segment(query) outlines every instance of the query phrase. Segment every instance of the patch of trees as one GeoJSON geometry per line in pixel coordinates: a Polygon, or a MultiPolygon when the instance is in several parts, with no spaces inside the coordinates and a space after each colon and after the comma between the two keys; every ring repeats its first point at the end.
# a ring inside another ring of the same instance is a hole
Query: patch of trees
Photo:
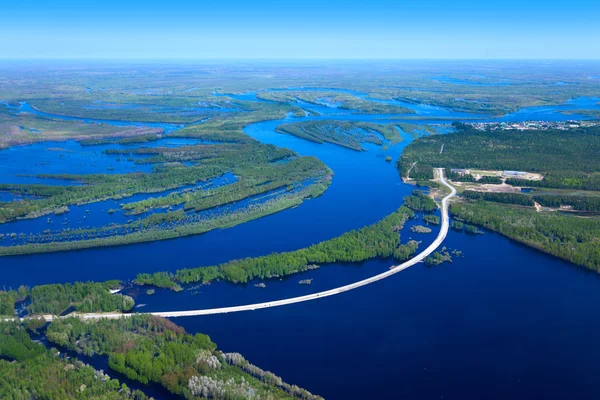
{"type": "Polygon", "coordinates": [[[424,215],[423,218],[423,220],[429,224],[438,225],[440,224],[440,217],[435,215],[424,215]]]}
{"type": "Polygon", "coordinates": [[[42,344],[32,341],[22,326],[16,322],[1,322],[0,327],[0,357],[11,361],[0,359],[0,399],[25,399],[42,398],[51,400],[74,399],[86,400],[91,399],[124,400],[148,400],[147,396],[139,390],[131,391],[125,384],[121,385],[118,380],[111,379],[104,372],[95,370],[77,360],[69,360],[61,358],[56,350],[47,350],[42,344]]]}
{"type": "MultiPolygon", "coordinates": [[[[147,315],[141,315],[123,319],[86,321],[75,318],[56,320],[48,328],[47,333],[48,341],[89,356],[102,355],[109,356],[108,367],[134,380],[146,384],[153,382],[161,385],[172,393],[187,398],[198,396],[212,398],[247,398],[239,395],[247,389],[258,398],[293,398],[293,396],[282,389],[283,382],[266,379],[258,379],[246,371],[248,362],[236,366],[221,352],[208,336],[201,334],[189,335],[185,330],[166,319],[147,315]],[[212,390],[210,382],[223,382],[220,394],[212,390]],[[190,386],[191,381],[196,383],[190,386]]],[[[305,399],[318,399],[306,391],[309,396],[305,399]]]]}
{"type": "Polygon", "coordinates": [[[436,266],[446,262],[452,262],[452,258],[446,247],[444,247],[439,251],[437,251],[433,253],[424,260],[425,264],[429,266],[436,266]]]}
{"type": "Polygon", "coordinates": [[[30,303],[28,307],[29,314],[52,314],[59,315],[71,307],[80,312],[97,312],[128,311],[133,308],[134,302],[132,298],[118,293],[111,294],[110,289],[119,286],[119,281],[108,281],[103,283],[93,282],[80,282],[61,284],[42,285],[33,287],[29,293],[30,303]]]}
{"type": "Polygon", "coordinates": [[[415,211],[433,212],[438,209],[437,205],[433,199],[421,191],[415,190],[411,195],[404,198],[404,205],[409,208],[415,211]]]}
{"type": "Polygon", "coordinates": [[[40,355],[45,352],[45,348],[42,344],[32,341],[25,328],[20,323],[13,321],[8,322],[0,322],[0,357],[6,358],[10,360],[22,361],[39,356],[40,355]]]}
{"type": "Polygon", "coordinates": [[[464,223],[460,221],[452,221],[450,225],[451,228],[457,231],[462,231],[464,227],[464,223]]]}
{"type": "Polygon", "coordinates": [[[489,201],[506,204],[513,204],[527,206],[533,206],[534,202],[531,197],[523,194],[513,193],[484,192],[466,190],[462,192],[462,196],[467,199],[476,200],[482,200],[489,201]]]}
{"type": "Polygon", "coordinates": [[[570,206],[574,209],[579,211],[594,212],[600,212],[600,197],[592,196],[562,195],[536,195],[532,198],[541,205],[547,207],[557,208],[563,206],[570,206]]]}
{"type": "Polygon", "coordinates": [[[0,316],[14,316],[15,310],[15,303],[17,299],[17,293],[12,290],[7,291],[0,291],[0,316]]]}
{"type": "Polygon", "coordinates": [[[138,274],[135,280],[135,283],[141,285],[149,285],[158,287],[165,288],[178,292],[182,290],[181,286],[173,281],[173,275],[169,273],[165,272],[157,272],[152,274],[146,273],[142,273],[138,274]]]}

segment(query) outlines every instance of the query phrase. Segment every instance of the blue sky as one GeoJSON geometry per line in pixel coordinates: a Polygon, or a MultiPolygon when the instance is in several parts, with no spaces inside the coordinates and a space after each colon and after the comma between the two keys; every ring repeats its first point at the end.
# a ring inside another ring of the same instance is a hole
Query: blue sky
{"type": "Polygon", "coordinates": [[[512,58],[600,58],[600,0],[542,1],[534,0],[476,1],[454,0],[411,1],[363,0],[294,1],[180,0],[159,1],[103,0],[40,0],[12,1],[4,0],[0,6],[0,58],[125,58],[176,59],[336,58],[349,59],[512,58]]]}

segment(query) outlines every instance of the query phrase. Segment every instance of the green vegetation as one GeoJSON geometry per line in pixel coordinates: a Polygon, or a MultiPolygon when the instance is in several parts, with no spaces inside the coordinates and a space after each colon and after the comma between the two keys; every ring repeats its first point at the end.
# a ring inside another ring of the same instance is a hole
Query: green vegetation
{"type": "Polygon", "coordinates": [[[174,282],[172,274],[164,272],[157,272],[153,274],[141,273],[136,276],[135,283],[139,285],[150,285],[158,287],[165,288],[178,292],[183,290],[181,286],[174,282]]]}
{"type": "MultiPolygon", "coordinates": [[[[57,319],[48,326],[46,334],[50,343],[87,356],[107,356],[110,369],[142,384],[157,383],[173,394],[187,399],[204,398],[239,399],[245,398],[268,399],[293,399],[318,400],[322,398],[293,385],[284,382],[281,378],[250,363],[237,353],[222,353],[208,336],[200,334],[191,335],[167,319],[146,315],[114,320],[85,321],[78,318],[57,319]]],[[[139,390],[131,391],[126,385],[83,363],[75,357],[62,358],[56,349],[47,350],[43,344],[32,341],[23,323],[15,321],[0,322],[0,399],[19,399],[40,398],[52,400],[72,399],[147,400],[147,396],[139,390]]]]}
{"type": "Polygon", "coordinates": [[[460,221],[452,221],[450,225],[451,228],[457,231],[462,231],[464,227],[464,223],[460,221]]]}
{"type": "Polygon", "coordinates": [[[569,188],[592,190],[600,189],[600,157],[597,156],[600,151],[600,127],[576,128],[568,130],[520,131],[478,131],[462,124],[454,124],[457,129],[455,133],[426,137],[416,140],[407,146],[398,162],[398,167],[403,177],[417,160],[409,175],[414,179],[432,179],[432,167],[445,167],[448,171],[452,168],[471,168],[493,170],[516,170],[541,173],[545,178],[539,181],[516,179],[507,179],[507,183],[522,186],[569,188]],[[445,148],[440,155],[442,144],[445,148]]]}
{"type": "Polygon", "coordinates": [[[257,93],[257,98],[280,103],[289,103],[293,104],[301,101],[315,105],[354,111],[367,114],[414,114],[413,110],[401,106],[379,102],[366,100],[361,99],[352,94],[333,91],[328,91],[325,89],[322,91],[307,91],[297,90],[275,91],[265,91],[257,93]]]}
{"type": "Polygon", "coordinates": [[[368,122],[326,120],[322,121],[313,121],[299,122],[280,125],[276,128],[276,132],[288,134],[304,139],[318,143],[328,142],[359,151],[365,151],[361,143],[371,143],[379,145],[384,144],[380,136],[393,143],[401,142],[402,138],[396,128],[391,124],[385,125],[368,122]]]}
{"type": "Polygon", "coordinates": [[[142,274],[137,280],[145,284],[163,287],[171,287],[178,282],[185,283],[208,282],[219,279],[234,282],[244,283],[252,279],[258,278],[263,279],[288,275],[310,269],[313,264],[320,264],[338,262],[357,262],[377,257],[393,257],[398,260],[406,260],[417,250],[417,242],[400,244],[400,237],[398,233],[408,218],[414,215],[413,211],[404,206],[397,211],[375,224],[355,231],[348,232],[336,238],[295,251],[283,253],[276,253],[261,257],[234,260],[217,266],[184,269],[178,270],[170,283],[165,282],[165,278],[169,274],[159,274],[155,283],[151,278],[155,275],[142,274]]]}
{"type": "Polygon", "coordinates": [[[582,115],[591,117],[595,119],[600,119],[600,110],[582,109],[576,109],[578,110],[574,110],[562,111],[563,114],[572,115],[582,115]]]}
{"type": "Polygon", "coordinates": [[[420,125],[408,123],[397,123],[396,125],[406,133],[415,139],[419,137],[423,134],[433,135],[438,133],[436,129],[432,126],[426,124],[420,125]]]}
{"type": "Polygon", "coordinates": [[[15,312],[15,303],[17,299],[17,292],[12,290],[7,291],[0,291],[0,316],[13,316],[15,312]]]}
{"type": "Polygon", "coordinates": [[[566,260],[600,272],[600,220],[596,218],[585,218],[554,213],[539,213],[533,209],[503,205],[482,201],[475,201],[467,203],[454,203],[451,207],[452,214],[471,224],[475,224],[500,233],[512,239],[566,260]]]}
{"type": "Polygon", "coordinates": [[[157,193],[148,199],[121,204],[121,208],[129,215],[150,214],[126,223],[108,225],[91,229],[67,229],[17,237],[13,245],[0,247],[0,253],[4,255],[66,250],[133,243],[166,239],[201,233],[218,228],[225,228],[295,206],[307,199],[321,195],[329,185],[332,172],[320,161],[313,157],[298,157],[290,150],[249,142],[230,144],[148,148],[111,151],[116,153],[150,156],[142,162],[158,163],[150,174],[57,175],[45,176],[83,182],[83,186],[65,186],[10,184],[0,185],[0,189],[22,195],[36,196],[20,202],[0,203],[0,221],[9,221],[21,217],[37,217],[52,212],[66,212],[68,204],[82,204],[110,198],[121,199],[140,193],[157,193]],[[197,212],[231,204],[246,200],[241,206],[213,213],[206,219],[197,212]],[[158,209],[165,209],[183,204],[183,209],[151,214],[158,209]],[[225,184],[215,187],[209,185],[211,179],[225,179],[225,184]],[[222,177],[227,173],[233,173],[234,181],[222,177]],[[174,190],[171,194],[159,195],[166,190],[174,190]],[[186,166],[182,162],[192,163],[186,166]]]}
{"type": "Polygon", "coordinates": [[[440,224],[440,217],[435,215],[424,215],[423,218],[423,220],[429,224],[438,225],[440,224]]]}
{"type": "Polygon", "coordinates": [[[409,208],[415,211],[433,212],[438,208],[436,203],[432,198],[420,191],[415,190],[411,196],[407,196],[404,200],[404,205],[409,208]]]}
{"type": "Polygon", "coordinates": [[[0,322],[0,357],[20,362],[29,359],[34,358],[45,352],[45,347],[41,344],[32,341],[25,328],[16,322],[0,322]]]}
{"type": "Polygon", "coordinates": [[[24,327],[16,322],[0,322],[0,359],[0,384],[0,399],[40,399],[57,400],[70,399],[145,400],[149,399],[140,391],[131,391],[125,384],[121,385],[118,380],[111,379],[101,371],[97,371],[77,360],[73,361],[61,358],[56,350],[46,350],[44,346],[31,340],[24,327]]]}
{"type": "Polygon", "coordinates": [[[475,235],[479,234],[483,234],[483,232],[481,231],[475,226],[467,224],[465,224],[464,227],[464,232],[468,234],[475,235]]]}
{"type": "Polygon", "coordinates": [[[476,182],[482,184],[502,184],[502,180],[501,177],[495,176],[489,176],[485,175],[477,179],[471,174],[462,174],[450,172],[447,172],[447,178],[453,181],[458,182],[476,182]]]}
{"type": "Polygon", "coordinates": [[[411,232],[416,233],[421,233],[425,234],[433,232],[432,231],[432,229],[425,226],[419,225],[415,225],[410,228],[411,232]]]}
{"type": "Polygon", "coordinates": [[[513,193],[484,192],[466,190],[461,193],[464,198],[474,200],[478,200],[478,199],[500,203],[507,204],[513,204],[527,206],[533,206],[534,202],[531,197],[523,194],[513,193]]]}
{"type": "Polygon", "coordinates": [[[89,356],[102,355],[108,356],[110,368],[144,384],[151,382],[161,385],[170,392],[188,399],[201,397],[210,398],[230,398],[285,399],[300,398],[309,400],[321,398],[301,389],[283,382],[280,378],[249,363],[240,354],[220,352],[208,336],[201,334],[189,335],[181,328],[166,319],[146,315],[114,320],[84,321],[76,318],[56,320],[48,327],[47,336],[50,342],[84,354],[89,356]]]}
{"type": "Polygon", "coordinates": [[[30,303],[28,307],[29,314],[51,314],[60,315],[72,306],[76,311],[88,313],[93,312],[129,311],[133,308],[134,302],[131,297],[122,295],[117,293],[111,294],[110,289],[118,287],[119,281],[108,281],[103,283],[91,282],[80,283],[81,282],[35,286],[30,290],[29,295],[30,303]]]}
{"type": "Polygon", "coordinates": [[[452,257],[448,251],[446,247],[441,247],[443,248],[439,251],[434,252],[433,254],[427,257],[426,258],[424,262],[429,266],[436,266],[446,262],[452,262],[452,257]]]}
{"type": "Polygon", "coordinates": [[[568,206],[577,211],[592,212],[600,212],[600,196],[570,195],[553,195],[550,194],[546,195],[534,195],[533,199],[541,205],[547,207],[551,207],[555,208],[568,206]]]}
{"type": "Polygon", "coordinates": [[[110,140],[112,138],[125,138],[129,140],[134,140],[139,137],[156,137],[164,132],[162,128],[140,127],[118,127],[106,124],[88,124],[76,121],[68,121],[38,117],[30,114],[0,113],[0,149],[19,145],[23,145],[45,141],[54,141],[75,140],[98,141],[110,140]]]}

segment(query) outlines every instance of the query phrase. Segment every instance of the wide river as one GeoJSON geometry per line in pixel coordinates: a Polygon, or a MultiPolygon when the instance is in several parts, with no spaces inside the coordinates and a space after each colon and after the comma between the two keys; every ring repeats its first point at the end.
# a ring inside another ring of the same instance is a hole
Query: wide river
{"type": "MultiPolygon", "coordinates": [[[[457,399],[462,398],[599,398],[600,348],[595,342],[600,333],[600,321],[596,316],[596,305],[600,303],[600,280],[597,275],[488,232],[480,237],[450,232],[444,245],[464,252],[451,263],[431,268],[420,264],[385,280],[348,293],[316,301],[251,312],[177,319],[188,331],[208,333],[224,351],[239,351],[250,361],[328,399],[365,398],[457,399]]],[[[236,258],[296,249],[374,222],[398,208],[414,187],[402,184],[394,165],[383,160],[389,154],[396,160],[410,138],[386,151],[371,145],[366,152],[358,152],[332,145],[320,145],[273,132],[276,125],[305,118],[256,123],[245,128],[245,132],[258,140],[320,158],[335,172],[333,183],[322,197],[305,202],[301,206],[231,228],[174,240],[126,246],[38,255],[0,258],[1,284],[6,287],[78,280],[131,279],[138,273],[214,264],[236,258]]],[[[152,297],[138,290],[136,298],[140,311],[195,309],[278,299],[328,289],[368,277],[389,268],[391,260],[376,260],[357,265],[332,265],[281,280],[267,281],[267,288],[220,283],[192,288],[178,294],[160,290],[152,297]],[[299,279],[313,278],[313,285],[298,285],[299,279]]],[[[133,164],[119,163],[100,153],[102,146],[82,147],[75,143],[46,143],[0,151],[0,172],[3,179],[20,180],[22,172],[37,173],[58,167],[78,173],[88,164],[102,167],[119,165],[115,172],[133,169],[133,164]],[[84,154],[74,163],[46,150],[53,147],[68,148],[74,158],[84,154]],[[45,165],[38,161],[50,157],[45,165]]],[[[553,108],[530,108],[505,117],[506,121],[538,119],[568,119],[555,111],[579,105],[575,103],[553,108]]],[[[467,118],[471,116],[431,107],[413,106],[421,115],[467,118]]],[[[429,235],[411,234],[407,227],[420,221],[411,221],[402,233],[403,242],[412,237],[423,241],[422,248],[432,241],[436,232],[429,235]]],[[[353,115],[330,111],[325,118],[375,120],[382,116],[353,115]]]]}

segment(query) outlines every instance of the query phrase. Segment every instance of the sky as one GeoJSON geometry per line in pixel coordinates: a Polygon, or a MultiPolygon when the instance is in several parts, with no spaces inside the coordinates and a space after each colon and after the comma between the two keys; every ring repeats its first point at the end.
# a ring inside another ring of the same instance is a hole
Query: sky
{"type": "Polygon", "coordinates": [[[53,58],[78,59],[516,59],[600,59],[600,0],[539,1],[535,0],[434,0],[426,1],[384,0],[340,1],[194,0],[145,1],[129,0],[37,0],[18,1],[0,0],[0,58],[10,59],[53,58]]]}

